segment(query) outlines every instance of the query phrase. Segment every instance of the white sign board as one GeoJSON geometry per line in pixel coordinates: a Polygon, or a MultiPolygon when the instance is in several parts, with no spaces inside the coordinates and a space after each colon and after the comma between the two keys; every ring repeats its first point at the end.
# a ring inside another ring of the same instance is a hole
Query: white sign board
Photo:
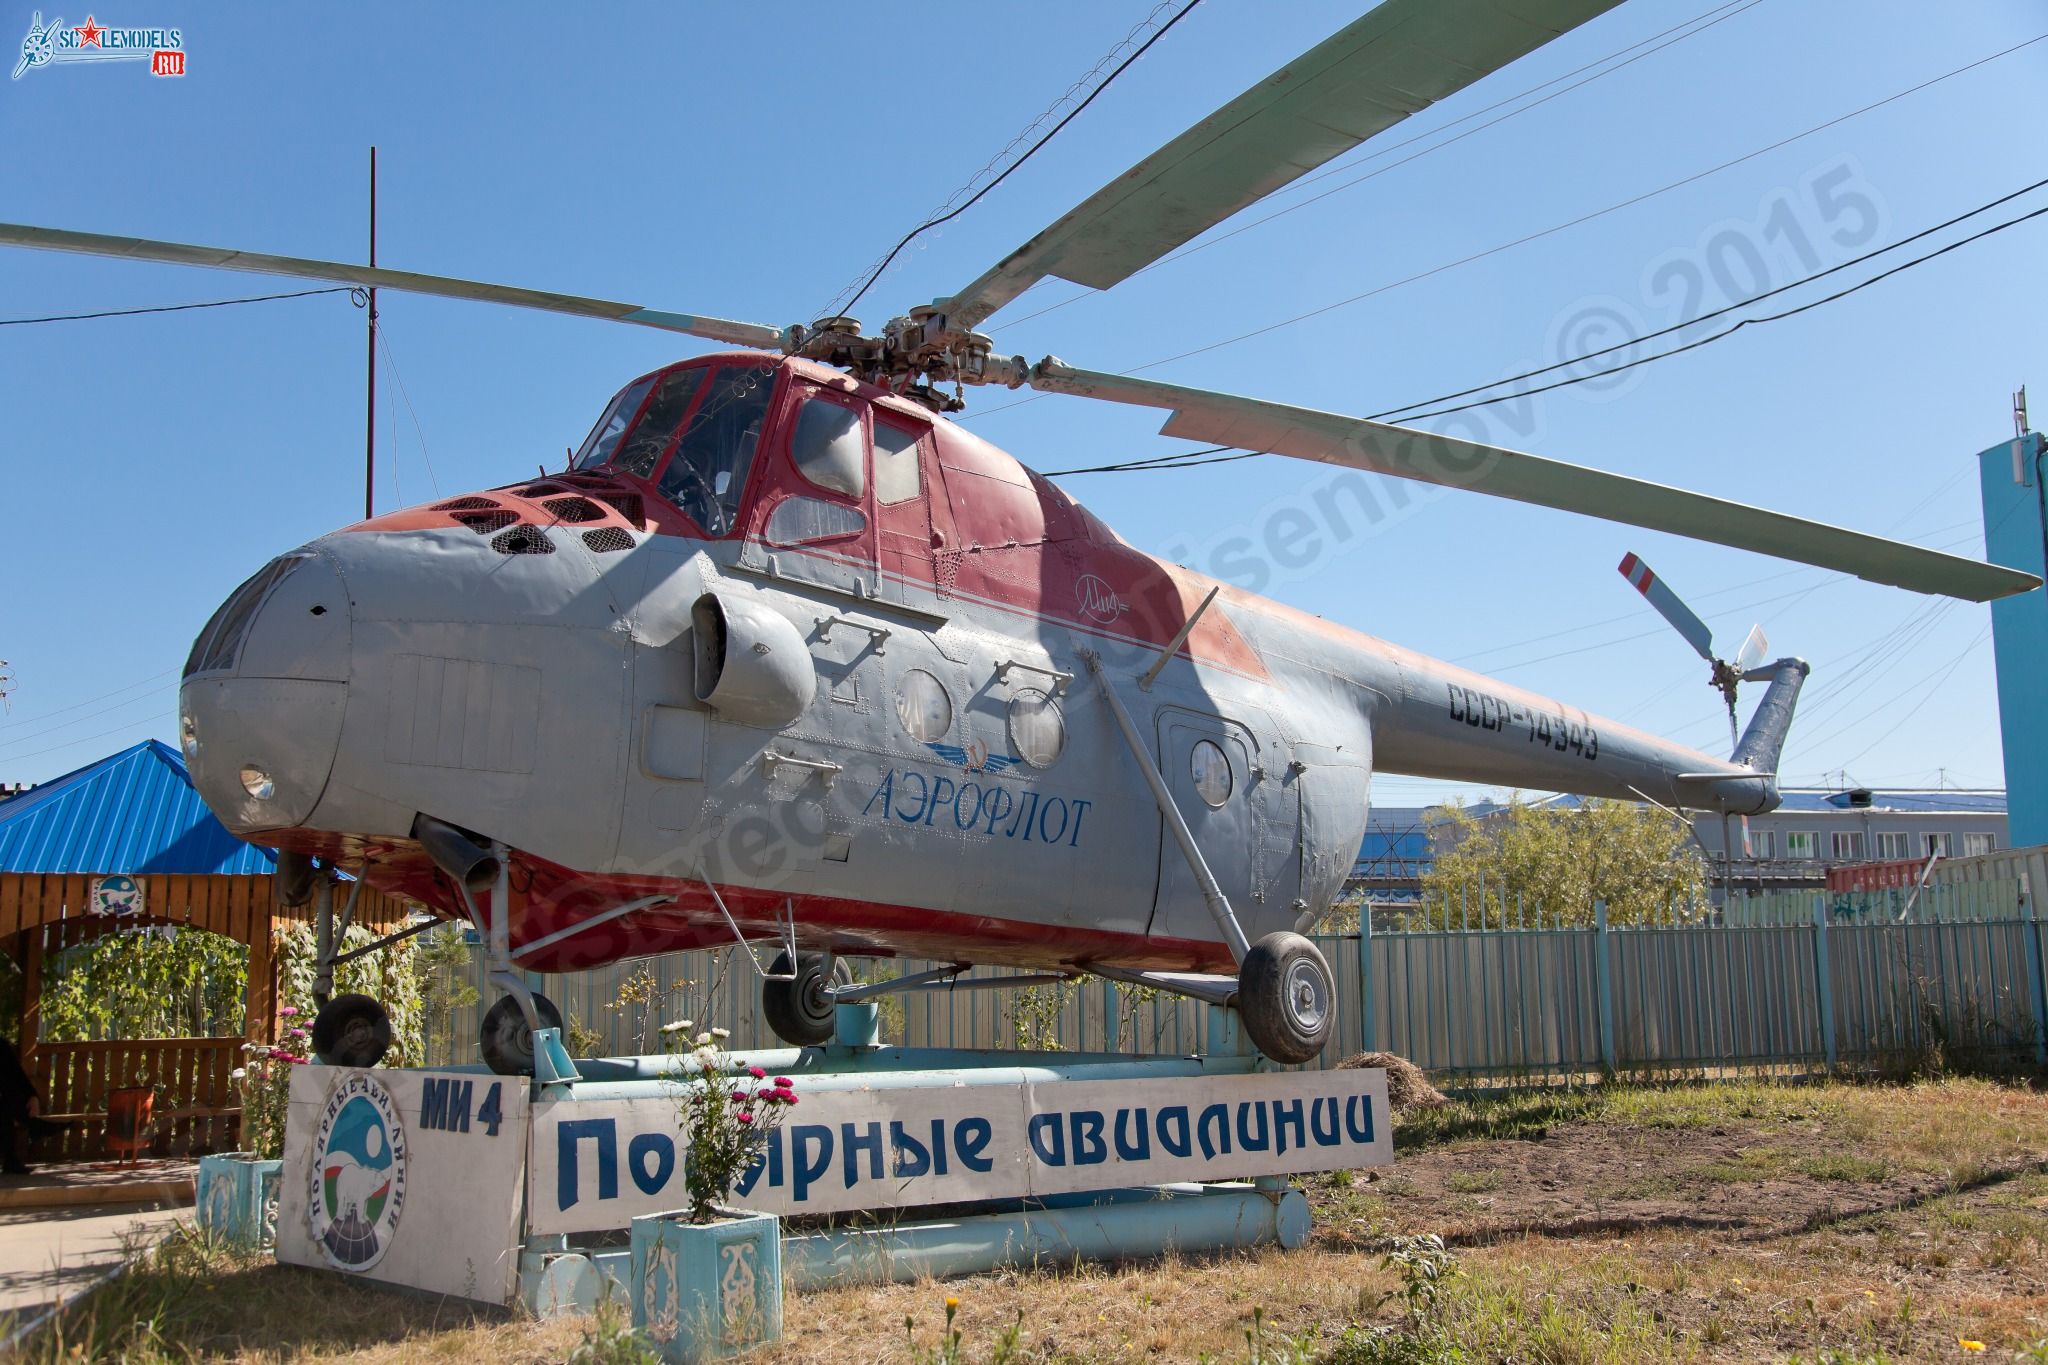
{"type": "MultiPolygon", "coordinates": [[[[758,1166],[735,1189],[735,1202],[750,1210],[788,1214],[890,1209],[1186,1181],[1213,1181],[1387,1164],[1393,1157],[1384,1071],[1360,1070],[1132,1080],[804,1090],[758,1166]]],[[[529,1232],[540,1235],[626,1228],[633,1217],[687,1204],[675,1100],[652,1098],[602,1101],[541,1100],[534,1107],[528,1198],[529,1232]]]]}
{"type": "Polygon", "coordinates": [[[519,1219],[529,1113],[525,1080],[484,1074],[302,1066],[294,1069],[278,1200],[277,1255],[280,1262],[338,1270],[371,1279],[493,1303],[509,1302],[516,1294],[520,1237],[519,1219]]]}

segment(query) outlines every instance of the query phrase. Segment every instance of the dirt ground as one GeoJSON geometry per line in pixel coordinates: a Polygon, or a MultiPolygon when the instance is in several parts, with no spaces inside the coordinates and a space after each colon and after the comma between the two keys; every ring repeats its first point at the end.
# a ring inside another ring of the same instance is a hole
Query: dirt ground
{"type": "MultiPolygon", "coordinates": [[[[1296,1251],[984,1276],[936,1284],[837,1289],[788,1299],[785,1342],[749,1358],[762,1362],[1211,1360],[1366,1365],[1466,1362],[1805,1361],[1841,1365],[1944,1360],[2048,1361],[2048,1096],[2034,1089],[1955,1080],[1909,1086],[1730,1084],[1521,1093],[1408,1114],[1399,1124],[1394,1167],[1306,1179],[1317,1225],[1311,1245],[1296,1251]],[[1401,1276],[1381,1263],[1398,1238],[1424,1233],[1444,1238],[1448,1271],[1426,1314],[1411,1312],[1401,1276]],[[944,1357],[948,1297],[957,1300],[958,1354],[944,1357]]],[[[633,1360],[624,1331],[588,1320],[542,1323],[461,1309],[275,1266],[234,1266],[196,1250],[121,1281],[89,1313],[28,1344],[18,1359],[457,1361],[633,1360]]]]}

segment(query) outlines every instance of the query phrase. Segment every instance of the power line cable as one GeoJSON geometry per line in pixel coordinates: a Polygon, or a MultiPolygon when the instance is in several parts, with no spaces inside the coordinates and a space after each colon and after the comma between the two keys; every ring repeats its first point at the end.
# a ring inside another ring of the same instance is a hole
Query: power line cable
{"type": "Polygon", "coordinates": [[[1419,421],[1533,396],[1606,377],[1693,351],[1729,338],[1745,328],[1785,320],[1839,300],[1961,248],[2048,214],[2048,205],[1980,231],[1899,264],[1838,291],[1779,312],[1740,320],[1723,330],[1685,344],[1579,376],[1574,376],[1511,394],[1410,414],[1401,420],[1408,422],[1419,421]]]}
{"type": "Polygon", "coordinates": [[[30,325],[181,312],[301,298],[340,293],[358,294],[362,292],[358,286],[336,286],[324,288],[183,304],[110,310],[89,313],[0,320],[0,326],[30,325]]]}
{"type": "Polygon", "coordinates": [[[840,313],[852,309],[906,246],[922,234],[963,214],[1025,164],[1093,103],[1120,76],[1194,9],[1202,0],[1186,0],[1185,4],[1109,73],[1094,89],[1011,164],[960,205],[942,214],[931,217],[903,237],[871,272],[845,304],[836,306],[840,313]]]}
{"type": "MultiPolygon", "coordinates": [[[[1745,328],[1788,319],[1850,296],[1871,286],[2011,228],[2048,214],[2048,205],[1994,225],[1903,262],[1839,290],[1780,311],[1742,319],[1717,332],[1659,352],[1509,394],[1416,412],[1407,411],[1440,399],[1396,407],[1361,419],[1375,422],[1399,413],[1401,423],[1412,423],[1538,395],[1602,378],[1690,352],[1732,337],[1745,328]]],[[[1959,222],[2048,184],[2046,178],[1941,224],[1859,257],[1738,303],[1602,349],[1443,397],[1460,396],[1555,370],[1684,329],[1807,284],[1959,222]]],[[[1212,447],[1205,450],[1049,473],[1047,477],[1110,472],[1141,472],[1192,467],[1248,457],[1252,452],[1208,458],[1232,447],[1212,447]]]]}
{"type": "MultiPolygon", "coordinates": [[[[1408,421],[1435,414],[1424,413],[1402,418],[1396,414],[1480,393],[1599,358],[1707,322],[1838,273],[1968,220],[2048,185],[2048,178],[2044,178],[1917,232],[1840,263],[1788,283],[1657,330],[1632,336],[1617,344],[1569,357],[1558,362],[1475,386],[1368,415],[1368,420],[1408,421]]],[[[1517,398],[1544,391],[1537,388],[1508,396],[1517,398]]],[[[1599,371],[1597,377],[1617,372],[1611,369],[1599,371]]],[[[1462,411],[1457,407],[1444,412],[1462,411]]]]}
{"type": "MultiPolygon", "coordinates": [[[[1429,130],[1346,159],[1284,186],[1275,195],[1289,194],[1358,167],[1488,114],[1684,29],[1692,29],[1594,75],[1402,159],[1374,169],[1329,190],[1183,248],[1132,273],[1130,279],[1174,263],[1308,207],[1530,111],[1754,8],[1762,0],[1752,0],[1728,14],[1738,0],[1725,4],[1580,67],[1429,130]]],[[[1085,299],[1103,295],[1107,290],[1086,289],[1037,311],[1014,319],[1008,326],[1018,326],[1085,299]]]]}
{"type": "MultiPolygon", "coordinates": [[[[1948,71],[1860,107],[1697,172],[1573,218],[1280,321],[1117,373],[1132,376],[1276,331],[1560,233],[1645,202],[1697,182],[1874,111],[2048,39],[2046,32],[1948,71]]],[[[988,409],[972,416],[984,417],[1039,401],[1047,395],[1040,394],[988,409]]]]}
{"type": "Polygon", "coordinates": [[[52,718],[126,693],[177,673],[179,669],[173,666],[132,683],[39,715],[27,717],[20,721],[0,729],[0,737],[10,733],[20,725],[35,725],[52,718]]]}

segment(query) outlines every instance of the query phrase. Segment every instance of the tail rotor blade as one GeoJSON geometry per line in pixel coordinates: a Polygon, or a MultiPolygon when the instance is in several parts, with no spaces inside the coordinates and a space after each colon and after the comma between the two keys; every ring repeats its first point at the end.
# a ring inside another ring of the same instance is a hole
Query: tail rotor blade
{"type": "Polygon", "coordinates": [[[1619,571],[1706,661],[1716,662],[1713,652],[1711,631],[1634,552],[1625,555],[1618,567],[1619,571]]]}
{"type": "Polygon", "coordinates": [[[1753,625],[1738,651],[1735,662],[1737,670],[1745,674],[1757,669],[1769,656],[1769,642],[1760,624],[1753,625]]]}

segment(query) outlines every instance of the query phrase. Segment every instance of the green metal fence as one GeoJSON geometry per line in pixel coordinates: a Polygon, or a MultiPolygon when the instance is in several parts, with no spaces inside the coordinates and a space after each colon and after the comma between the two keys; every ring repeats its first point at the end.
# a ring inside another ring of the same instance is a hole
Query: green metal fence
{"type": "MultiPolygon", "coordinates": [[[[1535,912],[1468,919],[1464,926],[1376,930],[1317,939],[1337,976],[1340,1037],[1318,1064],[1329,1065],[1356,1051],[1393,1051],[1456,1086],[1555,1081],[1605,1074],[1688,1075],[1902,1067],[1932,1060],[2038,1066],[2048,1061],[2042,930],[2020,881],[1929,888],[1903,921],[1889,891],[1860,897],[1810,892],[1753,916],[1738,911],[1647,925],[1608,926],[1602,908],[1580,923],[1535,912]]],[[[884,1005],[884,1037],[918,1047],[1032,1047],[1151,1054],[1191,1053],[1204,1043],[1203,1006],[1085,977],[1065,987],[908,993],[884,1005]]],[[[758,1009],[759,984],[745,957],[730,949],[671,956],[531,981],[559,1004],[587,1054],[629,1054],[660,1047],[659,1024],[684,1017],[731,1029],[733,1047],[776,1046],[758,1009]]],[[[478,1000],[430,1024],[430,1062],[475,1061],[477,1023],[494,995],[476,961],[444,977],[443,990],[470,983],[478,1000]]],[[[906,961],[878,968],[891,976],[940,964],[906,961]]]]}

